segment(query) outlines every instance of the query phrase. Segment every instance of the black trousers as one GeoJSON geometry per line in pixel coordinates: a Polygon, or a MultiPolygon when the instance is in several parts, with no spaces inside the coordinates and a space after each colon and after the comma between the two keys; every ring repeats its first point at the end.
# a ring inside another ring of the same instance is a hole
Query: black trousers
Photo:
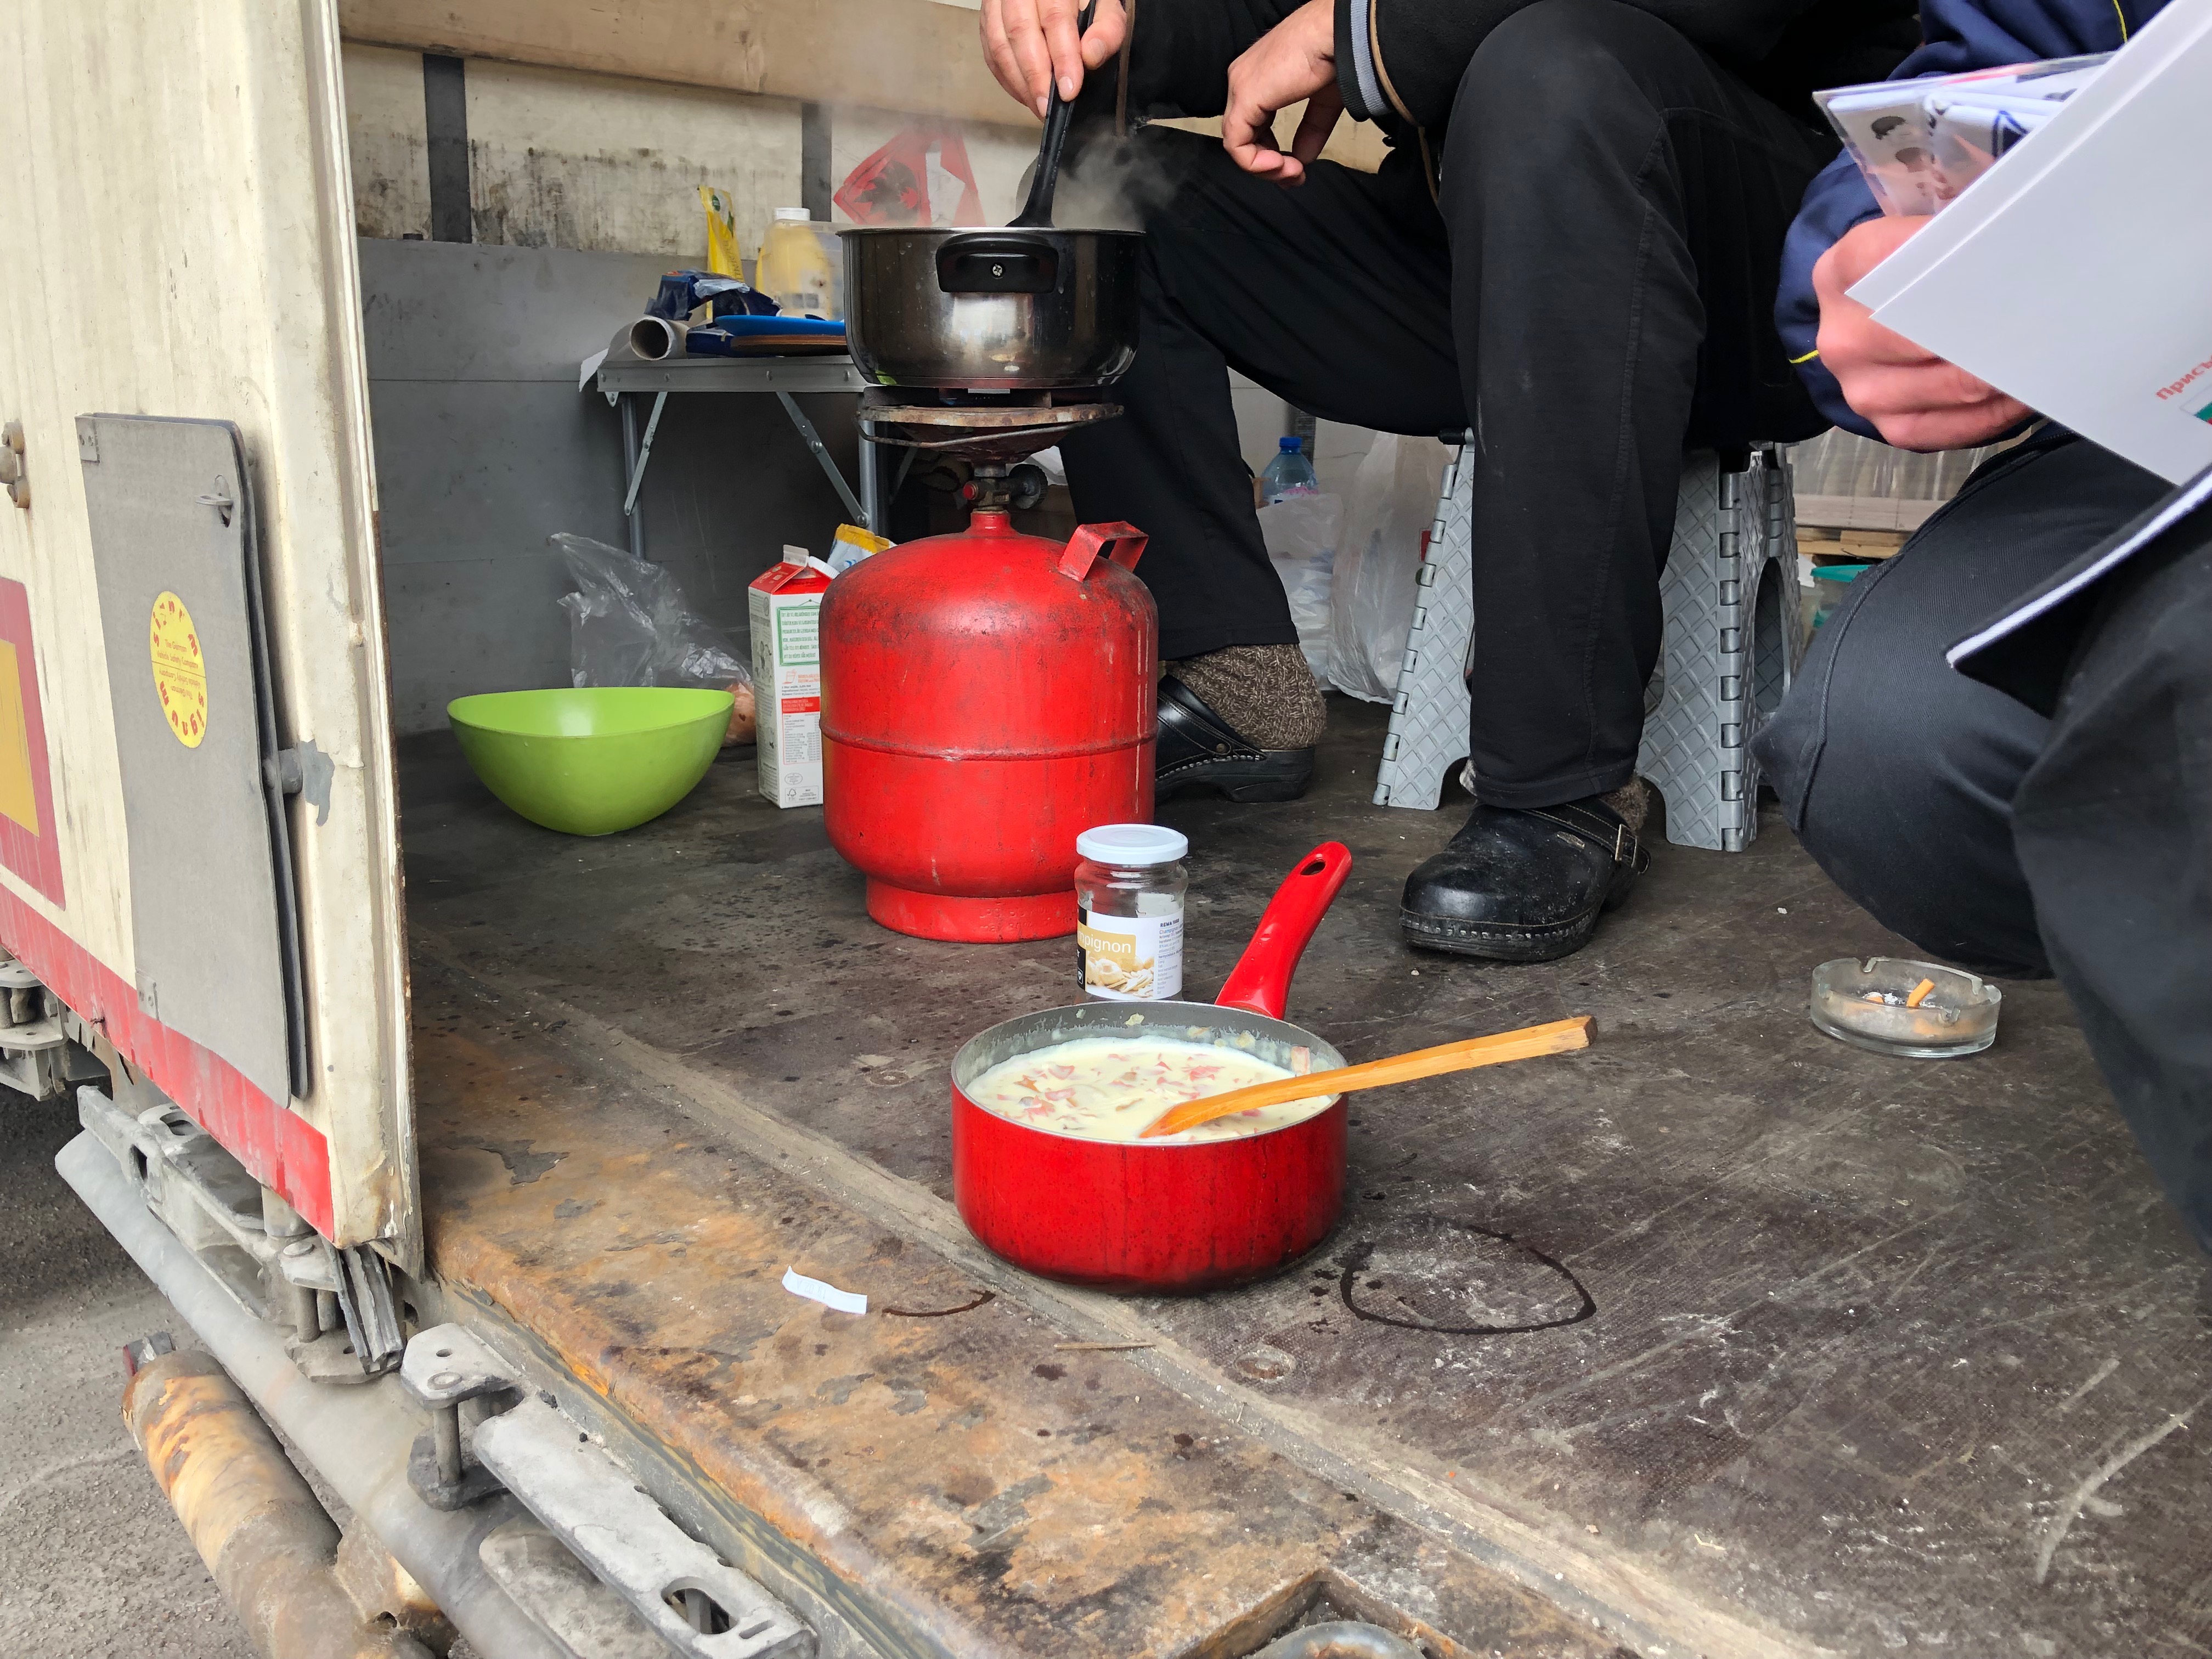
{"type": "Polygon", "coordinates": [[[1851,596],[1820,631],[1790,694],[1754,746],[1802,842],[1839,886],[1887,926],[1930,953],[1998,976],[2060,976],[2123,1115],[2202,1246],[2212,1252],[2212,522],[2200,522],[2119,572],[2051,678],[2065,684],[2051,719],[1950,669],[1944,652],[2166,494],[2165,483],[2071,434],[2050,430],[1987,463],[1901,552],[1855,581],[1851,596]]]}
{"type": "Polygon", "coordinates": [[[1085,520],[1127,519],[1153,538],[1139,569],[1158,600],[1164,658],[1297,637],[1255,524],[1224,368],[1230,364],[1302,410],[1335,421],[1407,434],[1472,433],[1476,469],[1473,753],[1482,799],[1499,805],[1545,805],[1617,787],[1631,779],[1662,628],[1658,591],[1684,448],[1809,437],[1821,427],[1785,360],[1770,321],[1781,242],[1803,190],[1834,144],[1759,95],[1666,23],[1619,0],[1538,0],[1498,26],[1468,64],[1442,150],[1439,197],[1432,201],[1418,155],[1401,148],[1376,175],[1320,163],[1303,187],[1288,190],[1239,173],[1212,139],[1154,127],[1137,139],[1139,169],[1163,171],[1172,187],[1149,214],[1142,333],[1135,366],[1117,388],[1126,415],[1062,446],[1077,511],[1085,520]]]}

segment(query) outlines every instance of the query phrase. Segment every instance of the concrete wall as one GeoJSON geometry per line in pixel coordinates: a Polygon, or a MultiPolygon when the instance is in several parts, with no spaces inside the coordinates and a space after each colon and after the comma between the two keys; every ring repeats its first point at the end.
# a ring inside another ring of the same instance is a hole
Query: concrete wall
{"type": "Polygon", "coordinates": [[[430,227],[423,79],[421,54],[347,44],[342,53],[349,158],[354,187],[356,230],[361,236],[397,240],[404,236],[428,237],[430,227]]]}
{"type": "MultiPolygon", "coordinates": [[[[473,238],[478,245],[562,247],[592,252],[651,253],[666,262],[703,262],[706,232],[696,187],[711,184],[732,197],[745,256],[756,254],[775,208],[800,203],[800,107],[794,100],[473,58],[465,66],[473,238]]],[[[349,43],[343,52],[358,234],[392,240],[430,233],[421,54],[349,43]]],[[[958,120],[940,122],[964,137],[988,221],[1002,223],[1018,206],[1017,184],[1036,152],[1035,128],[958,120]]],[[[910,115],[853,104],[830,109],[830,175],[833,186],[870,153],[916,120],[910,115]]]]}
{"type": "Polygon", "coordinates": [[[571,71],[471,61],[465,69],[475,240],[480,244],[557,247],[702,258],[705,220],[696,189],[707,184],[724,189],[735,204],[740,240],[748,253],[756,252],[776,208],[800,202],[800,106],[794,101],[583,75],[571,71]]]}
{"type": "MultiPolygon", "coordinates": [[[[619,419],[600,395],[578,392],[578,363],[636,312],[667,261],[655,257],[364,239],[360,247],[396,730],[404,734],[441,727],[448,700],[468,693],[568,683],[568,623],[556,601],[572,586],[548,535],[562,530],[626,545],[619,419]]],[[[674,572],[694,610],[744,640],[745,586],[789,543],[823,550],[844,512],[774,398],[691,394],[670,398],[641,495],[649,556],[674,572]]],[[[801,399],[849,478],[856,460],[849,395],[801,399]]]]}

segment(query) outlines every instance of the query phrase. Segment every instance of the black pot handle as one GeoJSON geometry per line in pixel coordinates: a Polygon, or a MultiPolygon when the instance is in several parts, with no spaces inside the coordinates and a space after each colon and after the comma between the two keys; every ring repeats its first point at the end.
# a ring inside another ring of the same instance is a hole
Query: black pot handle
{"type": "Polygon", "coordinates": [[[939,289],[948,295],[1049,293],[1058,287],[1060,250],[1047,237],[1014,233],[982,233],[952,236],[939,245],[935,258],[939,289]]]}

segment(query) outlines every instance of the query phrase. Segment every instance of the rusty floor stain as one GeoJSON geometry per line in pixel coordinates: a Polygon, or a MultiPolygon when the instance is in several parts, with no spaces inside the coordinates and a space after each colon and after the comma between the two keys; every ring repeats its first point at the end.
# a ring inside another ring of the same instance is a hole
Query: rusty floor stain
{"type": "Polygon", "coordinates": [[[718,1142],[683,1115],[533,1047],[534,1024],[439,988],[434,973],[418,980],[416,1003],[422,1160],[431,1256],[438,1278],[549,1339],[577,1379],[689,1461],[726,1493],[951,1654],[1234,1655],[1256,1644],[1275,1617],[1322,1591],[1427,1636],[1438,1654],[1503,1652],[1595,1659],[1617,1647],[1533,1596],[1310,1476],[1145,1376],[1120,1353],[1061,1349],[1065,1335],[932,1255],[718,1142]],[[869,1295],[869,1316],[837,1314],[782,1289],[786,1267],[869,1295]]]}

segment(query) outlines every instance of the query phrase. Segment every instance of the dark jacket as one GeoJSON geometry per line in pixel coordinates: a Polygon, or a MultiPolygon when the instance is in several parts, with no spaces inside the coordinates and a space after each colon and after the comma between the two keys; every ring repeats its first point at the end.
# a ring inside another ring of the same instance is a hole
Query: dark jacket
{"type": "MultiPolygon", "coordinates": [[[[1814,88],[1881,77],[1919,41],[1913,0],[1630,0],[1671,23],[1779,101],[1796,106],[1808,122],[1818,121],[1807,94],[1814,88]]],[[[1338,76],[1347,112],[1376,122],[1392,137],[1404,140],[1424,130],[1432,143],[1447,123],[1458,84],[1477,47],[1494,27],[1530,0],[1336,0],[1338,76]]],[[[1131,64],[1130,110],[1142,116],[1212,116],[1223,112],[1229,64],[1297,7],[1297,0],[1139,0],[1131,64]]],[[[1082,100],[1087,112],[1111,110],[1111,72],[1089,76],[1082,100]]]]}
{"type": "MultiPolygon", "coordinates": [[[[1808,95],[1814,88],[1884,77],[1919,40],[1913,0],[1631,0],[1714,55],[1771,99],[1809,121],[1816,118],[1808,95]]],[[[1419,129],[1433,137],[1446,124],[1467,64],[1488,33],[1528,0],[1335,0],[1337,76],[1347,112],[1392,129],[1419,129]]]]}
{"type": "MultiPolygon", "coordinates": [[[[1130,51],[1129,112],[1144,118],[1201,117],[1221,115],[1226,102],[1226,73],[1232,61],[1298,7],[1299,0],[1136,0],[1133,36],[1130,51]]],[[[1078,110],[1085,118],[1112,114],[1116,76],[1111,63],[1086,76],[1078,110]]]]}
{"type": "MultiPolygon", "coordinates": [[[[1926,43],[1905,60],[1891,79],[1909,79],[2116,49],[2164,5],[2166,0],[1924,0],[1921,12],[1926,43]]],[[[1785,348],[1822,412],[1835,423],[1866,437],[1879,437],[1874,427],[1844,402],[1836,381],[1820,362],[1816,347],[1820,311],[1812,285],[1812,267],[1823,252],[1854,225],[1879,216],[1879,210],[1855,164],[1844,155],[1831,164],[1811,183],[1785,245],[1775,319],[1785,348]]]]}

